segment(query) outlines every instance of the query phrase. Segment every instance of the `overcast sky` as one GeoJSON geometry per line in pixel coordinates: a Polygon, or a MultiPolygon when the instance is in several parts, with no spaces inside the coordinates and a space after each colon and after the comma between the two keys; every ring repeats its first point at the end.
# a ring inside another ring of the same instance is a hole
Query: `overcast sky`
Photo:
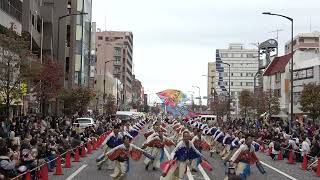
{"type": "Polygon", "coordinates": [[[134,36],[134,48],[133,52],[134,70],[137,79],[140,79],[148,93],[154,93],[169,88],[179,89],[187,93],[192,90],[196,92],[198,91],[191,86],[196,85],[201,87],[201,96],[206,95],[206,78],[200,76],[207,73],[207,63],[215,60],[215,49],[223,48],[227,48],[229,43],[242,43],[249,48],[255,48],[249,43],[261,42],[267,39],[276,37],[276,33],[270,33],[277,29],[284,29],[279,34],[279,46],[283,48],[285,42],[289,40],[290,36],[290,21],[278,17],[262,15],[261,12],[268,11],[283,14],[294,18],[295,22],[294,29],[295,33],[310,32],[310,23],[312,31],[320,30],[320,0],[93,0],[93,21],[97,21],[97,28],[111,30],[132,31],[134,36]]]}

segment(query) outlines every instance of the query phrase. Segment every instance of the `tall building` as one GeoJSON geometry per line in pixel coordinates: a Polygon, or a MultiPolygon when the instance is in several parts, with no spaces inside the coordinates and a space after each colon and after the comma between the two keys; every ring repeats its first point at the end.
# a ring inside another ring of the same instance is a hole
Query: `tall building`
{"type": "MultiPolygon", "coordinates": [[[[320,37],[320,32],[318,31],[313,31],[315,32],[305,33],[301,33],[295,36],[293,42],[293,50],[296,51],[296,50],[312,52],[317,53],[319,53],[320,45],[319,39],[320,37]]],[[[290,41],[286,43],[285,48],[285,54],[287,54],[291,52],[291,41],[290,41]]]]}
{"type": "Polygon", "coordinates": [[[99,30],[96,34],[96,40],[97,58],[96,69],[98,75],[105,74],[105,72],[110,72],[116,78],[120,80],[123,85],[123,90],[124,90],[122,99],[125,100],[121,104],[123,105],[122,109],[130,109],[129,104],[132,100],[132,92],[133,70],[133,36],[132,32],[112,31],[107,31],[99,32],[99,30]]]}
{"type": "Polygon", "coordinates": [[[3,26],[0,28],[5,28],[10,29],[10,28],[17,32],[17,34],[21,34],[22,28],[22,5],[23,1],[21,0],[1,0],[0,7],[0,26],[3,26]]]}
{"type": "Polygon", "coordinates": [[[141,81],[137,80],[139,79],[134,78],[132,84],[132,103],[133,109],[137,109],[139,111],[143,111],[143,107],[144,103],[143,104],[144,98],[144,89],[142,85],[141,81]]]}
{"type": "Polygon", "coordinates": [[[71,88],[75,86],[89,86],[90,73],[91,37],[91,30],[92,0],[66,0],[62,1],[52,0],[42,0],[41,11],[41,16],[43,17],[44,25],[44,40],[43,49],[46,55],[50,55],[55,59],[57,59],[64,67],[64,81],[63,83],[65,88],[71,88]]]}
{"type": "Polygon", "coordinates": [[[216,71],[217,75],[216,84],[216,90],[218,94],[228,96],[229,86],[230,85],[230,87],[232,102],[231,107],[232,105],[235,110],[234,114],[239,115],[239,104],[238,106],[240,92],[245,89],[253,91],[254,89],[254,77],[258,70],[258,53],[256,49],[245,49],[244,44],[231,43],[228,49],[216,49],[216,71]],[[222,63],[228,63],[230,66],[230,75],[229,72],[229,66],[222,63]],[[229,83],[229,76],[230,78],[230,84],[229,83]]]}
{"type": "Polygon", "coordinates": [[[213,99],[213,97],[215,86],[216,71],[216,67],[214,62],[208,62],[208,66],[207,81],[207,100],[208,98],[207,104],[209,105],[210,103],[213,99]]]}

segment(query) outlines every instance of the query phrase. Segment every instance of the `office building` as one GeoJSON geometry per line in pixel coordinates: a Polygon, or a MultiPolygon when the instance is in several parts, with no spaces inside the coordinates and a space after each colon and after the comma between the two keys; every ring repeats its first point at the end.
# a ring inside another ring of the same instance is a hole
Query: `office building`
{"type": "Polygon", "coordinates": [[[210,102],[213,100],[213,96],[215,87],[215,85],[216,70],[215,63],[213,62],[208,62],[208,66],[207,79],[207,103],[209,106],[210,102]]]}
{"type": "Polygon", "coordinates": [[[256,49],[245,49],[244,44],[239,44],[233,43],[230,44],[228,49],[216,49],[216,74],[217,76],[216,81],[215,88],[217,92],[220,96],[221,98],[223,94],[227,99],[229,88],[229,76],[230,78],[230,89],[232,101],[231,106],[233,106],[232,109],[235,109],[234,115],[239,115],[239,106],[238,104],[240,92],[245,89],[253,91],[254,87],[254,77],[258,70],[258,53],[256,49]],[[228,65],[224,64],[225,63],[230,64],[230,70],[228,65]]]}
{"type": "Polygon", "coordinates": [[[107,73],[105,72],[110,72],[116,78],[120,80],[123,85],[123,90],[124,90],[122,99],[124,100],[122,103],[122,109],[126,109],[126,110],[130,109],[130,102],[132,102],[132,92],[133,70],[133,61],[132,57],[133,53],[133,36],[132,32],[112,31],[104,31],[102,32],[98,30],[96,34],[96,44],[97,54],[96,73],[99,75],[107,73]]]}
{"type": "Polygon", "coordinates": [[[21,35],[22,29],[22,6],[23,1],[21,0],[2,0],[0,3],[0,25],[2,26],[1,28],[11,29],[18,33],[17,34],[21,35]]]}

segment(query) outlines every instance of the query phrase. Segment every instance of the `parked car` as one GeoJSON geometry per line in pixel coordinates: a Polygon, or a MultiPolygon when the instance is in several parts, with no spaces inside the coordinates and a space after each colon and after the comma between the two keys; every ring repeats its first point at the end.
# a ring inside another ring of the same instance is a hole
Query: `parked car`
{"type": "Polygon", "coordinates": [[[84,128],[92,126],[95,126],[95,123],[93,118],[77,118],[73,124],[73,126],[77,127],[76,126],[79,124],[80,129],[81,128],[84,128]]]}

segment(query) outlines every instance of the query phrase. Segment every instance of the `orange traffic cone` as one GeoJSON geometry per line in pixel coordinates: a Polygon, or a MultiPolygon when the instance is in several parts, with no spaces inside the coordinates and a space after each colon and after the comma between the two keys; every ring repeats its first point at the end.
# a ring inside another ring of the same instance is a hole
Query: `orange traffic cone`
{"type": "Polygon", "coordinates": [[[291,164],[295,164],[294,158],[294,154],[293,150],[291,150],[289,155],[288,162],[286,163],[291,164]]]}
{"type": "Polygon", "coordinates": [[[66,158],[65,162],[66,160],[65,164],[65,168],[71,168],[71,157],[69,149],[66,154],[66,158]]]}
{"type": "Polygon", "coordinates": [[[270,146],[268,149],[268,156],[270,156],[272,152],[272,148],[270,146]]]}
{"type": "Polygon", "coordinates": [[[318,163],[316,173],[315,175],[318,177],[320,177],[320,158],[318,158],[318,163]]]}
{"type": "Polygon", "coordinates": [[[278,156],[278,160],[283,160],[283,155],[281,150],[280,149],[278,156]]]}
{"type": "Polygon", "coordinates": [[[86,151],[84,143],[82,146],[81,153],[81,157],[86,157],[86,151]]]}
{"type": "Polygon", "coordinates": [[[31,180],[31,175],[29,169],[25,175],[25,178],[23,179],[27,180],[31,180]]]}
{"type": "Polygon", "coordinates": [[[62,172],[61,157],[59,154],[58,157],[56,160],[56,171],[54,175],[63,175],[62,172]]]}
{"type": "Polygon", "coordinates": [[[261,144],[261,150],[260,148],[262,154],[263,153],[264,153],[265,150],[264,143],[261,144]]]}
{"type": "Polygon", "coordinates": [[[303,170],[307,170],[307,157],[305,154],[303,157],[303,163],[302,161],[301,167],[303,170]]]}
{"type": "Polygon", "coordinates": [[[96,140],[93,140],[93,150],[96,150],[97,148],[97,144],[96,146],[97,142],[96,140]]]}
{"type": "Polygon", "coordinates": [[[76,147],[74,157],[74,162],[80,162],[80,159],[78,147],[76,147]]]}
{"type": "Polygon", "coordinates": [[[46,164],[42,165],[40,169],[40,179],[43,180],[48,180],[48,167],[47,162],[46,164]]]}
{"type": "Polygon", "coordinates": [[[87,154],[92,154],[91,141],[89,141],[87,145],[87,150],[88,148],[87,152],[88,150],[87,154]]]}

